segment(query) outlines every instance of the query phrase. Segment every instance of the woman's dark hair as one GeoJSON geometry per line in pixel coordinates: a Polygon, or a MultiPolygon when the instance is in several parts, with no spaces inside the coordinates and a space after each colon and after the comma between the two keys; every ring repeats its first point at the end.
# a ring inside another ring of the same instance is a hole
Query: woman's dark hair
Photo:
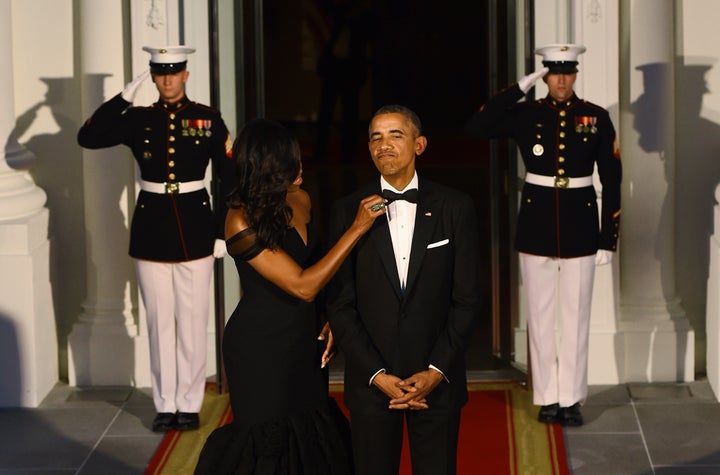
{"type": "Polygon", "coordinates": [[[293,212],[285,200],[288,188],[299,174],[301,165],[301,154],[299,144],[286,128],[277,122],[266,119],[253,119],[243,126],[233,144],[233,157],[235,164],[237,183],[228,200],[228,207],[244,210],[249,225],[256,233],[260,244],[270,249],[277,249],[288,227],[293,212]]]}

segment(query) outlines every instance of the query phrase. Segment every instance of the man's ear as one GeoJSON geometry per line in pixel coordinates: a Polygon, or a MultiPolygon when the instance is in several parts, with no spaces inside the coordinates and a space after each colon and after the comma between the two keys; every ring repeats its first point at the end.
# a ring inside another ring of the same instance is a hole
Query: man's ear
{"type": "Polygon", "coordinates": [[[417,137],[415,143],[415,151],[416,157],[420,155],[424,152],[427,147],[427,139],[425,136],[421,135],[422,136],[417,137]]]}
{"type": "Polygon", "coordinates": [[[189,75],[190,74],[189,70],[185,70],[184,72],[183,83],[186,83],[188,81],[189,75]]]}

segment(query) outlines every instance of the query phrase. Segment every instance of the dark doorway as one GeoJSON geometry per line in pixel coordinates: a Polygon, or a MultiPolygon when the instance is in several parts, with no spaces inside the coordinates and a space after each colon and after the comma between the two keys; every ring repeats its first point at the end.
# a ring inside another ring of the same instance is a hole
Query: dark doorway
{"type": "Polygon", "coordinates": [[[498,82],[505,83],[508,75],[508,43],[511,36],[508,1],[471,2],[452,0],[234,0],[238,123],[259,115],[284,122],[299,137],[303,150],[304,185],[313,200],[314,217],[319,233],[324,236],[330,205],[337,199],[377,176],[367,150],[367,127],[370,115],[382,104],[399,103],[414,109],[422,119],[429,146],[416,165],[421,176],[468,192],[474,198],[482,228],[483,273],[482,320],[469,345],[467,357],[469,370],[495,369],[511,363],[514,313],[512,304],[508,217],[512,188],[509,184],[510,161],[486,142],[469,139],[462,132],[463,123],[488,96],[498,82]]]}

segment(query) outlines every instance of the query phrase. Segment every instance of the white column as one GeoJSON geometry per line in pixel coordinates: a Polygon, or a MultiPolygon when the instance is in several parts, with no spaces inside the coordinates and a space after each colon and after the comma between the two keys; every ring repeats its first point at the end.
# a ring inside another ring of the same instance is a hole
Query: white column
{"type": "MultiPolygon", "coordinates": [[[[87,296],[83,306],[83,311],[68,338],[69,361],[68,367],[70,385],[121,385],[134,383],[135,355],[133,339],[138,332],[133,313],[133,299],[137,299],[135,280],[131,260],[128,255],[129,208],[134,200],[134,163],[128,150],[122,146],[104,149],[83,151],[83,166],[85,207],[84,211],[87,235],[87,296]]],[[[103,102],[121,91],[124,85],[123,12],[122,3],[81,0],[77,4],[79,9],[80,61],[82,91],[81,104],[82,115],[86,118],[103,102]]]]}
{"type": "Polygon", "coordinates": [[[720,394],[720,293],[717,289],[720,289],[720,203],[720,184],[715,188],[715,204],[713,208],[713,227],[714,231],[709,241],[709,269],[707,285],[706,312],[706,333],[707,337],[706,364],[707,377],[717,399],[720,394]]]}
{"type": "MultiPolygon", "coordinates": [[[[606,108],[610,115],[617,133],[620,129],[619,116],[619,41],[618,0],[584,0],[573,2],[573,42],[585,45],[588,51],[580,57],[580,71],[575,87],[578,96],[606,108]]],[[[620,305],[619,286],[620,278],[619,253],[616,253],[611,264],[597,267],[594,284],[590,332],[588,371],[588,384],[617,384],[621,382],[621,375],[624,364],[624,355],[622,341],[618,333],[618,322],[620,318],[620,305]]],[[[602,209],[602,187],[597,171],[594,175],[594,185],[598,193],[598,206],[602,209]]]]}
{"type": "Polygon", "coordinates": [[[689,381],[694,379],[694,335],[676,293],[675,282],[675,157],[674,40],[674,2],[650,0],[621,0],[621,44],[628,46],[621,49],[621,139],[620,144],[624,170],[623,185],[623,208],[620,246],[622,318],[620,328],[624,335],[624,381],[689,381]]]}
{"type": "Polygon", "coordinates": [[[34,184],[27,167],[34,157],[11,136],[15,125],[11,7],[11,0],[0,0],[0,60],[4,66],[0,70],[0,90],[6,91],[0,106],[0,136],[4,139],[0,151],[0,390],[0,407],[36,407],[58,381],[58,351],[56,326],[49,279],[48,211],[44,206],[46,199],[45,192],[34,184]]]}

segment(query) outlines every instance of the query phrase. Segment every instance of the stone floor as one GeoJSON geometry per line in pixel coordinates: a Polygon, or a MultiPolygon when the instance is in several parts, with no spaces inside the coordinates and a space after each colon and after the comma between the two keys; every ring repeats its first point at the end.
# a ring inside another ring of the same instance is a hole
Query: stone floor
{"type": "MultiPolygon", "coordinates": [[[[683,384],[625,384],[614,386],[591,386],[590,395],[583,409],[586,423],[583,427],[565,429],[568,463],[571,473],[578,475],[720,474],[720,406],[706,380],[683,384]]],[[[75,388],[59,383],[37,409],[0,409],[0,474],[42,475],[59,474],[142,474],[163,435],[151,432],[150,427],[154,412],[149,388],[75,388]]],[[[489,379],[498,377],[494,375],[481,375],[475,379],[489,379]]]]}

